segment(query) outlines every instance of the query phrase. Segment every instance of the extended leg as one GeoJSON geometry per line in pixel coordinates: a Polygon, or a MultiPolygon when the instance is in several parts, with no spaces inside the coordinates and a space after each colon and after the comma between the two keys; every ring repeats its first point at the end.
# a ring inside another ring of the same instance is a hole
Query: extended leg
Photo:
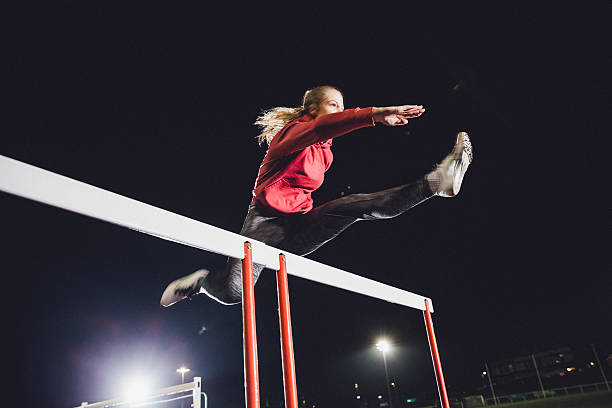
{"type": "Polygon", "coordinates": [[[365,194],[354,194],[331,201],[315,208],[306,214],[296,216],[296,221],[288,225],[289,230],[285,238],[281,243],[282,247],[295,254],[304,255],[312,252],[338,235],[350,225],[360,220],[372,220],[396,217],[435,195],[445,197],[452,197],[458,194],[465,173],[472,160],[472,145],[466,132],[459,132],[452,152],[439,164],[435,170],[428,174],[422,179],[415,182],[373,193],[365,194]]]}
{"type": "Polygon", "coordinates": [[[331,201],[315,208],[306,214],[297,216],[295,222],[288,224],[288,232],[285,239],[281,242],[282,248],[296,254],[303,255],[313,252],[325,243],[334,238],[351,225],[360,220],[372,220],[396,217],[435,195],[445,197],[452,197],[458,194],[465,173],[472,160],[472,145],[466,132],[459,132],[452,152],[444,158],[437,168],[422,179],[415,182],[373,193],[365,194],[354,194],[331,201]]]}
{"type": "Polygon", "coordinates": [[[282,247],[290,252],[300,255],[305,255],[314,251],[338,235],[355,222],[362,220],[368,220],[385,219],[395,217],[405,212],[434,195],[429,187],[427,181],[423,179],[416,182],[373,193],[349,195],[329,202],[315,208],[306,214],[297,216],[295,222],[290,224],[287,236],[281,243],[282,247]]]}

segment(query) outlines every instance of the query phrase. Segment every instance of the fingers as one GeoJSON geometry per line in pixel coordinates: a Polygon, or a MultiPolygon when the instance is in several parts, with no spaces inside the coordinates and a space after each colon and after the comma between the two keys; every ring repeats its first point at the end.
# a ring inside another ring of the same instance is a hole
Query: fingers
{"type": "Polygon", "coordinates": [[[398,106],[383,108],[377,108],[383,110],[384,114],[383,115],[384,118],[381,122],[389,126],[393,126],[404,125],[408,123],[408,119],[416,118],[422,115],[425,111],[423,105],[402,105],[398,106]]]}
{"type": "Polygon", "coordinates": [[[422,112],[410,113],[403,114],[399,114],[397,115],[403,117],[408,118],[415,118],[421,116],[424,111],[420,111],[422,112]]]}
{"type": "Polygon", "coordinates": [[[383,123],[389,126],[397,126],[404,125],[408,123],[408,119],[404,117],[397,115],[393,115],[395,116],[388,117],[386,121],[383,123]]]}
{"type": "Polygon", "coordinates": [[[425,110],[422,105],[405,105],[401,106],[398,106],[398,114],[406,115],[413,114],[422,114],[425,110]]]}

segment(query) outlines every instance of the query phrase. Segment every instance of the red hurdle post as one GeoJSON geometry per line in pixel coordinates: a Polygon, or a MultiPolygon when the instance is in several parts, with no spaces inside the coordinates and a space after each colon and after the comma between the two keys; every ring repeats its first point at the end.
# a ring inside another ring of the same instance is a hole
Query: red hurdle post
{"type": "Polygon", "coordinates": [[[254,288],[252,255],[251,244],[248,242],[244,242],[244,258],[242,261],[242,302],[243,324],[244,364],[246,408],[260,408],[260,403],[258,377],[258,366],[257,349],[256,328],[255,307],[254,288]]]}
{"type": "Polygon", "coordinates": [[[450,408],[449,402],[446,389],[438,350],[428,301],[425,299],[425,311],[423,311],[430,349],[434,366],[437,384],[442,408],[450,408]]]}
{"type": "Polygon", "coordinates": [[[291,322],[288,283],[288,279],[286,269],[286,262],[285,255],[279,253],[279,259],[280,267],[277,273],[277,287],[279,311],[279,317],[281,341],[281,351],[283,367],[283,374],[285,398],[285,408],[298,408],[297,389],[296,383],[295,368],[293,346],[291,322]]]}

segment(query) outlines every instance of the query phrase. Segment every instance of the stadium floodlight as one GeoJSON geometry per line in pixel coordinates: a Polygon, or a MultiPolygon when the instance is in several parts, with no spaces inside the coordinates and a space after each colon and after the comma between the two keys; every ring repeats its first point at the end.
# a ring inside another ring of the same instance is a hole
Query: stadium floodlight
{"type": "Polygon", "coordinates": [[[130,402],[135,402],[143,400],[149,394],[151,390],[150,383],[146,378],[140,376],[132,378],[125,382],[125,386],[123,395],[125,399],[130,402]]]}
{"type": "MultiPolygon", "coordinates": [[[[181,384],[184,384],[184,377],[185,373],[190,371],[190,369],[183,366],[180,367],[180,368],[176,370],[177,372],[181,374],[181,384]]],[[[184,407],[183,402],[182,400],[181,402],[181,408],[183,408],[184,407]]]]}
{"type": "Polygon", "coordinates": [[[382,351],[384,355],[386,353],[391,350],[391,346],[388,340],[384,339],[380,339],[376,344],[376,348],[381,351],[382,351]]]}
{"type": "Polygon", "coordinates": [[[178,371],[176,372],[183,374],[190,371],[190,369],[183,366],[181,367],[175,371],[178,371]]]}
{"type": "Polygon", "coordinates": [[[386,357],[387,352],[391,349],[390,342],[386,339],[380,339],[376,344],[376,348],[382,352],[385,371],[385,375],[388,398],[389,407],[392,408],[392,402],[391,391],[389,385],[389,378],[386,357]]]}
{"type": "Polygon", "coordinates": [[[185,373],[189,372],[190,370],[190,369],[183,366],[180,367],[180,368],[175,371],[181,374],[182,382],[183,384],[184,382],[184,377],[185,373]]]}

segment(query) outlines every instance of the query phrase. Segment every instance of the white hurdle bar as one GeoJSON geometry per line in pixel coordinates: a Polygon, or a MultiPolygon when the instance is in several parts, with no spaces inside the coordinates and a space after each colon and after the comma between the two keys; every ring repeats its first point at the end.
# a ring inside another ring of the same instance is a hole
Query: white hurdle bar
{"type": "Polygon", "coordinates": [[[279,319],[281,323],[281,334],[286,404],[287,408],[297,408],[297,404],[286,273],[310,280],[423,311],[442,408],[449,407],[431,316],[433,305],[431,299],[366,278],[269,246],[264,243],[149,205],[25,163],[0,155],[0,190],[12,194],[54,206],[178,243],[242,260],[243,280],[242,297],[245,372],[245,396],[247,408],[259,408],[259,382],[258,375],[252,264],[256,263],[277,271],[277,282],[279,293],[279,319]]]}
{"type": "Polygon", "coordinates": [[[247,239],[252,245],[253,253],[253,262],[274,270],[280,270],[278,254],[283,252],[291,266],[289,274],[394,303],[424,311],[426,300],[433,313],[433,304],[431,299],[360,276],[269,246],[264,243],[170,212],[73,179],[0,155],[0,190],[12,194],[88,216],[151,235],[218,254],[240,259],[244,258],[243,245],[247,239]]]}
{"type": "Polygon", "coordinates": [[[103,408],[117,406],[127,404],[131,406],[153,404],[157,401],[145,401],[155,398],[176,394],[188,391],[192,391],[193,404],[193,408],[201,408],[201,377],[194,377],[193,382],[173,386],[157,390],[147,394],[137,401],[130,401],[124,398],[118,398],[92,403],[82,402],[81,405],[74,408],[103,408]]]}

